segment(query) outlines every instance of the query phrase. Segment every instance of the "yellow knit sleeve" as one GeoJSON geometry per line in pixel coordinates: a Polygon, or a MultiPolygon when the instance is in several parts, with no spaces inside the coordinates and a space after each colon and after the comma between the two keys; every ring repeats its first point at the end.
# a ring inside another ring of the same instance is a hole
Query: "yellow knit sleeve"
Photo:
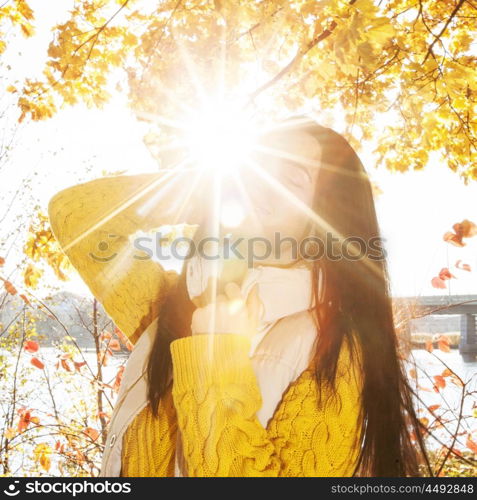
{"type": "Polygon", "coordinates": [[[174,340],[170,345],[173,364],[173,386],[172,391],[180,431],[182,436],[183,450],[188,475],[192,477],[223,477],[278,476],[281,464],[273,442],[255,414],[261,405],[261,395],[248,353],[250,348],[250,341],[247,336],[236,334],[200,334],[174,340]]]}
{"type": "Polygon", "coordinates": [[[202,335],[177,339],[171,343],[173,366],[173,397],[183,441],[183,448],[189,476],[239,477],[276,476],[301,476],[342,477],[352,475],[359,453],[360,446],[362,373],[358,363],[351,363],[350,352],[346,345],[341,349],[337,373],[336,392],[332,393],[325,383],[322,387],[321,400],[313,370],[306,370],[289,388],[265,430],[256,415],[262,404],[260,391],[249,355],[250,341],[248,337],[236,334],[202,335]]]}
{"type": "Polygon", "coordinates": [[[186,221],[193,224],[192,210],[187,210],[192,181],[186,182],[186,178],[194,178],[189,172],[179,174],[174,174],[174,182],[168,182],[170,174],[158,173],[131,175],[107,176],[71,186],[58,192],[48,202],[48,214],[53,234],[75,269],[109,316],[134,344],[148,325],[157,317],[161,303],[167,294],[167,290],[177,278],[177,272],[165,271],[159,262],[136,248],[132,237],[138,230],[153,231],[165,224],[178,224],[186,221]]]}

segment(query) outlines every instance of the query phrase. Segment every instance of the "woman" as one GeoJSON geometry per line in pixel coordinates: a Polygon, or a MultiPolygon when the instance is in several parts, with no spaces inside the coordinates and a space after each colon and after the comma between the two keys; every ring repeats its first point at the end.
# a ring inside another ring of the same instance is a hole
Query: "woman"
{"type": "Polygon", "coordinates": [[[225,202],[229,192],[248,205],[245,218],[233,231],[246,242],[257,237],[267,249],[276,231],[289,242],[277,256],[262,258],[245,270],[238,260],[224,261],[216,282],[212,264],[199,255],[186,262],[178,279],[171,279],[151,260],[123,263],[131,253],[129,236],[139,229],[149,230],[162,224],[185,222],[199,225],[193,242],[214,234],[214,215],[198,208],[204,206],[203,189],[210,187],[190,172],[176,172],[166,185],[166,174],[94,181],[60,192],[50,203],[49,210],[53,231],[75,266],[110,315],[135,345],[127,364],[109,428],[100,475],[151,476],[420,476],[427,457],[406,377],[398,355],[385,260],[379,254],[379,231],[370,183],[359,157],[341,135],[305,117],[295,117],[261,137],[262,151],[255,158],[260,167],[240,173],[244,188],[234,192],[225,179],[225,202]],[[336,239],[321,257],[293,253],[293,243],[311,235],[327,243],[331,234],[336,239]],[[104,258],[91,251],[107,233],[110,239],[106,249],[120,261],[103,270],[104,258]],[[365,243],[363,255],[358,255],[342,241],[365,243]],[[267,147],[285,153],[278,157],[265,154],[267,147]],[[109,196],[113,197],[107,214],[103,213],[109,196]],[[161,210],[147,210],[160,202],[161,210]],[[108,276],[115,279],[107,289],[108,276]],[[178,204],[187,199],[186,209],[178,204]]]}

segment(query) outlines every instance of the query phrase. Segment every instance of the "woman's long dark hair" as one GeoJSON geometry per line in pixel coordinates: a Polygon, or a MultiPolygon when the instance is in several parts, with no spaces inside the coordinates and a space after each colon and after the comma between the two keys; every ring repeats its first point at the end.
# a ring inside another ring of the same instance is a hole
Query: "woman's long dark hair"
{"type": "MultiPolygon", "coordinates": [[[[354,476],[377,477],[411,477],[423,475],[421,466],[426,465],[431,476],[432,474],[419,422],[413,406],[412,394],[398,350],[398,342],[393,317],[386,260],[383,255],[371,184],[359,157],[343,136],[305,116],[298,116],[283,121],[281,125],[291,131],[300,130],[311,134],[320,142],[322,149],[321,166],[316,187],[313,209],[341,238],[359,237],[368,247],[371,240],[377,241],[376,249],[381,251],[382,258],[334,259],[321,258],[313,260],[316,315],[320,331],[315,354],[315,373],[319,388],[323,382],[334,385],[338,358],[343,340],[357,341],[361,355],[363,371],[362,414],[362,444],[358,464],[354,472],[354,476]],[[323,294],[318,297],[318,273],[324,280],[323,294]]],[[[172,370],[170,343],[177,338],[189,335],[192,314],[195,308],[187,293],[185,264],[181,275],[162,305],[157,333],[148,362],[148,398],[153,412],[157,416],[158,405],[170,382],[172,370]]],[[[314,234],[324,238],[326,230],[313,223],[314,234]]],[[[202,237],[200,228],[193,239],[202,237]]]]}

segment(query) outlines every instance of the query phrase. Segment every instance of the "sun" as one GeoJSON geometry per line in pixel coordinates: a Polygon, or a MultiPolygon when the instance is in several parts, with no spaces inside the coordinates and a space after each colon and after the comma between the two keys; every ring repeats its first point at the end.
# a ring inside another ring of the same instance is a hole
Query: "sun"
{"type": "Polygon", "coordinates": [[[259,126],[248,113],[239,106],[223,102],[210,102],[183,119],[183,130],[184,142],[189,156],[188,161],[201,168],[211,171],[215,174],[227,173],[238,168],[247,161],[257,142],[260,132],[259,126]]]}

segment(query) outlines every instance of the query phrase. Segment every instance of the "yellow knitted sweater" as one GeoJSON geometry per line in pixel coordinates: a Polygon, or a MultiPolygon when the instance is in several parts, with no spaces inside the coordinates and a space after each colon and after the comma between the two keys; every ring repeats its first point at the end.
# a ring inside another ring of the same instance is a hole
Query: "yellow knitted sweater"
{"type": "Polygon", "coordinates": [[[288,388],[265,429],[255,415],[261,406],[261,394],[249,355],[250,341],[247,336],[236,334],[218,334],[216,335],[196,335],[177,339],[170,344],[173,364],[173,381],[159,406],[159,418],[154,418],[148,404],[132,421],[123,437],[121,476],[133,477],[142,476],[173,476],[176,436],[180,432],[187,475],[193,477],[303,476],[343,477],[352,475],[360,449],[362,371],[360,365],[360,356],[351,358],[351,351],[346,341],[341,348],[337,370],[336,391],[332,393],[329,387],[323,386],[320,400],[312,363],[288,388]]]}

